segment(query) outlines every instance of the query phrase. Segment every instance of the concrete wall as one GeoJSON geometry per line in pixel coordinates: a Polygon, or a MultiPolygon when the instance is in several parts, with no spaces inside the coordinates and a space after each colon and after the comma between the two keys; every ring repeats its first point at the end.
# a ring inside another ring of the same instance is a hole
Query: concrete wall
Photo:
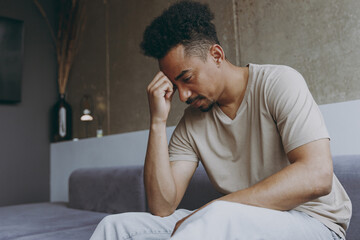
{"type": "MultiPolygon", "coordinates": [[[[49,110],[56,100],[56,60],[47,26],[31,0],[0,0],[0,16],[10,17],[24,21],[25,33],[22,90],[22,99],[21,103],[14,105],[0,103],[0,206],[5,205],[33,202],[45,201],[49,200],[49,151],[50,147],[49,134],[49,110]]],[[[55,24],[56,1],[41,0],[49,16],[51,24],[55,24]]]]}
{"type": "Polygon", "coordinates": [[[239,14],[238,18],[240,37],[241,63],[253,62],[258,63],[269,63],[290,65],[303,74],[315,99],[318,104],[325,104],[360,99],[360,50],[360,17],[358,13],[360,8],[360,0],[349,0],[345,1],[337,0],[264,0],[260,1],[250,0],[236,0],[239,8],[239,14]]]}
{"type": "MultiPolygon", "coordinates": [[[[238,65],[245,65],[250,62],[260,64],[265,63],[290,65],[303,74],[318,104],[324,104],[360,99],[360,86],[358,77],[360,73],[360,51],[353,51],[360,48],[360,16],[357,11],[360,7],[360,1],[354,0],[343,1],[337,0],[298,0],[294,1],[282,0],[265,0],[261,1],[249,0],[202,0],[210,5],[215,14],[215,22],[220,40],[230,61],[238,65]]],[[[84,38],[73,70],[68,88],[68,98],[74,109],[74,137],[81,138],[85,136],[85,125],[80,122],[80,99],[85,94],[91,94],[95,103],[95,112],[99,109],[99,105],[106,106],[101,115],[105,135],[147,129],[149,118],[146,87],[158,70],[157,61],[140,55],[139,47],[145,27],[166,8],[175,1],[171,0],[134,1],[117,0],[88,1],[88,20],[84,38]]],[[[177,124],[185,106],[175,96],[168,122],[169,126],[177,124]]],[[[89,124],[89,136],[95,136],[99,116],[95,116],[95,121],[89,124]]]]}

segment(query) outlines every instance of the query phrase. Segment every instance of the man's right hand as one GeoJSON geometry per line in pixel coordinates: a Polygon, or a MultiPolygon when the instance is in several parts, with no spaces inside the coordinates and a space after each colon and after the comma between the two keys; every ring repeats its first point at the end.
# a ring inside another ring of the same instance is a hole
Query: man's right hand
{"type": "Polygon", "coordinates": [[[171,105],[172,96],[173,96],[176,90],[174,86],[170,80],[165,76],[163,72],[159,71],[149,85],[148,84],[147,90],[150,112],[151,123],[153,124],[162,123],[166,123],[169,113],[171,105]]]}
{"type": "Polygon", "coordinates": [[[170,109],[172,98],[175,92],[176,88],[163,72],[159,71],[149,85],[147,89],[151,118],[151,125],[149,131],[149,137],[144,168],[144,178],[145,188],[149,210],[152,214],[163,217],[167,216],[173,213],[179,204],[194,173],[197,166],[197,162],[185,161],[178,161],[170,162],[169,157],[168,144],[166,130],[166,123],[170,109]]]}

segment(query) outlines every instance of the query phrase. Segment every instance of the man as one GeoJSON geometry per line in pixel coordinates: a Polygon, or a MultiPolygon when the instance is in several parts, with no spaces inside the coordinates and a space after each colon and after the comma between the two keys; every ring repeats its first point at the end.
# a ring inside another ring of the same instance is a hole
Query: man
{"type": "Polygon", "coordinates": [[[250,64],[245,67],[234,66],[228,61],[216,35],[215,26],[211,22],[214,17],[207,6],[199,3],[185,1],[173,5],[147,27],[141,46],[145,54],[158,59],[160,69],[147,88],[151,118],[148,146],[145,163],[144,178],[149,209],[153,215],[145,213],[127,213],[107,217],[99,224],[92,239],[169,239],[171,234],[173,239],[344,239],[351,215],[351,201],[333,173],[328,134],[320,112],[310,93],[302,76],[292,68],[284,66],[250,64]],[[176,210],[200,160],[203,164],[214,186],[225,195],[194,211],[176,210]],[[172,98],[177,90],[181,101],[190,104],[175,130],[168,146],[166,136],[166,125],[172,98]]]}

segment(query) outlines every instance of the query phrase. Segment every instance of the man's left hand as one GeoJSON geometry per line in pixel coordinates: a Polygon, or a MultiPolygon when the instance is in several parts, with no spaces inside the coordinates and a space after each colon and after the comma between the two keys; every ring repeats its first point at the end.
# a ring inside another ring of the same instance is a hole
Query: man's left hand
{"type": "Polygon", "coordinates": [[[173,236],[176,231],[184,221],[195,213],[196,212],[194,212],[190,214],[177,222],[171,235],[171,237],[173,236]]]}
{"type": "Polygon", "coordinates": [[[172,237],[183,222],[197,212],[203,208],[207,206],[213,202],[216,200],[214,200],[206,204],[200,208],[196,210],[187,216],[177,222],[171,235],[171,237],[172,237]]]}

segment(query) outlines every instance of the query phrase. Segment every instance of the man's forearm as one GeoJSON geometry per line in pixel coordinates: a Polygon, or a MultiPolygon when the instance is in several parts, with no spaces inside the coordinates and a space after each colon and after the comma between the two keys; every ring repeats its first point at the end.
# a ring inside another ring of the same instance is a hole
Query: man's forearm
{"type": "Polygon", "coordinates": [[[295,207],[316,197],[315,195],[310,194],[312,191],[303,185],[309,184],[312,178],[308,179],[304,182],[304,176],[306,180],[306,172],[310,172],[303,165],[294,163],[279,172],[248,188],[231,193],[210,202],[197,209],[196,211],[177,222],[172,234],[173,235],[184,221],[212,203],[219,200],[239,203],[249,205],[266,208],[284,211],[292,209],[295,207]]]}
{"type": "Polygon", "coordinates": [[[172,213],[175,209],[176,193],[176,189],[175,182],[173,177],[169,160],[167,139],[166,134],[166,124],[151,124],[149,135],[147,152],[145,161],[144,174],[145,188],[147,196],[148,204],[151,213],[161,216],[166,216],[172,213]]]}
{"type": "MultiPolygon", "coordinates": [[[[246,189],[226,195],[217,200],[222,200],[235,202],[278,210],[289,210],[294,208],[297,206],[327,194],[329,190],[325,185],[322,186],[318,183],[319,179],[314,177],[309,175],[310,169],[303,165],[298,163],[294,163],[281,171],[254,185],[246,189]]],[[[319,178],[323,176],[328,179],[332,177],[319,174],[319,178]]]]}
{"type": "Polygon", "coordinates": [[[267,178],[248,188],[234,192],[212,201],[193,212],[191,215],[179,221],[176,225],[173,234],[183,221],[190,217],[198,211],[215,201],[220,200],[242,203],[243,204],[284,211],[292,209],[299,205],[327,194],[331,191],[333,174],[332,160],[331,156],[329,143],[328,139],[322,139],[304,145],[293,150],[288,155],[288,159],[292,164],[267,178]]]}

